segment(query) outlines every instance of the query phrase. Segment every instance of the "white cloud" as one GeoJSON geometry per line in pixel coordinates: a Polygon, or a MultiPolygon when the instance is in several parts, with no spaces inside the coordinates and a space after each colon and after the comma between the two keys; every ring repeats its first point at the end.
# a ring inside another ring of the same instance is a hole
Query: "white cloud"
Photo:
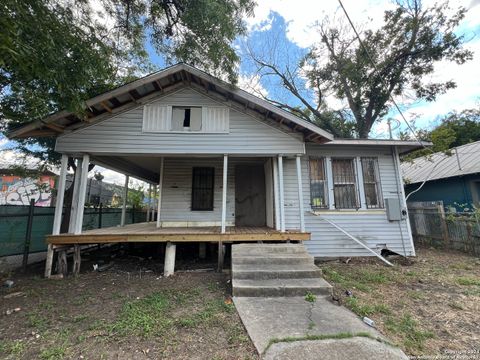
{"type": "Polygon", "coordinates": [[[237,86],[243,90],[248,92],[256,96],[260,96],[267,97],[268,93],[267,89],[261,84],[261,80],[259,74],[246,75],[248,74],[241,74],[239,77],[237,86]]]}

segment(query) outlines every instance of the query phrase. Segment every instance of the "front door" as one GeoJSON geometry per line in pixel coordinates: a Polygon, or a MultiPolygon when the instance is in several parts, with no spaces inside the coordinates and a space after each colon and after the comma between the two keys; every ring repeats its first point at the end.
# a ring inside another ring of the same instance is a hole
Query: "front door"
{"type": "Polygon", "coordinates": [[[261,163],[260,165],[237,165],[235,168],[235,226],[266,226],[266,209],[265,178],[264,167],[261,163]]]}

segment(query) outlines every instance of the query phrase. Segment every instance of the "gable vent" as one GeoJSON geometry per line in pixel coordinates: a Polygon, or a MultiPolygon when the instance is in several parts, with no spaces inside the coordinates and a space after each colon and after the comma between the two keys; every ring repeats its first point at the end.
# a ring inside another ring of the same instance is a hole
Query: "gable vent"
{"type": "Polygon", "coordinates": [[[153,103],[144,106],[143,111],[143,124],[142,131],[147,132],[166,132],[170,131],[171,127],[172,107],[153,103]]]}
{"type": "Polygon", "coordinates": [[[204,107],[202,116],[203,120],[203,131],[210,133],[229,133],[229,108],[225,107],[204,107]]]}

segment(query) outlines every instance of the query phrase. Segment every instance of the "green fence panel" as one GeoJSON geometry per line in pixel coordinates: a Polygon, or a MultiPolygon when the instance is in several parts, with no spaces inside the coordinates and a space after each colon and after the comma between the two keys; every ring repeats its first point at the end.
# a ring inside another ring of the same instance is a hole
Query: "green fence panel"
{"type": "MultiPolygon", "coordinates": [[[[14,255],[23,254],[28,220],[28,206],[22,206],[2,205],[0,208],[0,257],[14,255]]],[[[51,234],[53,225],[54,207],[35,207],[32,228],[32,236],[30,246],[30,253],[37,252],[46,251],[46,244],[45,239],[46,235],[51,234]]],[[[102,211],[102,228],[106,227],[117,226],[120,224],[121,214],[121,209],[113,208],[104,208],[102,211]]],[[[83,230],[95,229],[99,227],[99,208],[85,208],[84,215],[83,230]]],[[[132,209],[127,209],[125,224],[131,224],[135,219],[135,223],[146,221],[146,213],[142,211],[136,211],[132,217],[132,209]]]]}

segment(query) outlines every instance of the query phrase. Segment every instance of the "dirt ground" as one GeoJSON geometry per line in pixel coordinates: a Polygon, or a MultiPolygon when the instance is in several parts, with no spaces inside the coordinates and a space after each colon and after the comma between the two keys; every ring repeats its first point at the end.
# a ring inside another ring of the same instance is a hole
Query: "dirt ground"
{"type": "Polygon", "coordinates": [[[379,260],[360,258],[352,259],[346,263],[341,260],[319,263],[325,277],[334,287],[334,300],[346,306],[361,316],[367,316],[375,321],[376,327],[385,335],[409,355],[461,355],[469,359],[480,359],[480,259],[456,252],[449,252],[432,249],[417,249],[417,257],[408,262],[397,260],[394,268],[385,267],[379,260]]]}
{"type": "MultiPolygon", "coordinates": [[[[210,272],[182,272],[168,278],[161,277],[161,262],[155,259],[142,258],[124,254],[115,258],[113,267],[103,272],[94,272],[92,266],[98,259],[94,253],[82,265],[82,272],[78,278],[69,278],[62,280],[46,280],[41,278],[42,266],[31,268],[27,274],[11,274],[8,278],[16,282],[12,288],[0,290],[0,358],[17,359],[257,359],[256,352],[229,297],[229,275],[210,272]]],[[[215,264],[199,263],[193,267],[210,268],[215,264]]],[[[98,262],[108,264],[110,260],[98,262]]]]}

